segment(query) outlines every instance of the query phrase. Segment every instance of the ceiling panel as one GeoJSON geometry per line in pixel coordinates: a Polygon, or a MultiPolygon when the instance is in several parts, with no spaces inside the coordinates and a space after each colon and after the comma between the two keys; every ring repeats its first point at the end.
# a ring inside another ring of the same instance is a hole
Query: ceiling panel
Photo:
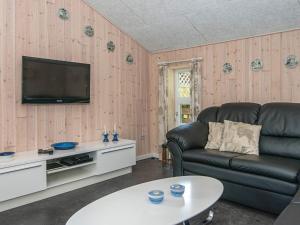
{"type": "Polygon", "coordinates": [[[130,35],[151,52],[184,48],[210,43],[218,42],[263,34],[293,29],[300,28],[300,0],[198,0],[104,0],[85,0],[92,6],[119,28],[130,35]]]}
{"type": "MultiPolygon", "coordinates": [[[[122,0],[127,5],[139,16],[143,19],[144,23],[149,25],[158,22],[163,23],[164,20],[170,18],[188,14],[196,9],[198,9],[202,7],[206,7],[214,5],[215,0],[208,1],[200,0],[197,1],[193,0],[152,0],[148,1],[140,0],[122,0]]],[[[229,0],[224,0],[227,1],[229,0]]]]}
{"type": "Polygon", "coordinates": [[[233,0],[224,5],[219,5],[215,8],[211,8],[201,9],[195,13],[187,16],[196,29],[203,33],[204,37],[209,43],[222,41],[257,35],[290,29],[299,27],[300,21],[300,8],[296,1],[290,1],[294,4],[288,4],[284,1],[273,1],[273,8],[269,7],[269,0],[251,1],[241,1],[233,0]]]}
{"type": "Polygon", "coordinates": [[[122,30],[126,32],[128,28],[135,27],[140,27],[144,26],[144,23],[140,17],[135,14],[131,8],[130,8],[120,0],[88,0],[89,5],[90,5],[98,11],[110,21],[122,30]]]}
{"type": "Polygon", "coordinates": [[[197,45],[199,43],[205,42],[204,38],[194,28],[191,24],[186,18],[176,17],[172,17],[164,20],[164,24],[155,23],[141,27],[137,27],[128,29],[128,33],[135,33],[135,39],[142,43],[143,43],[144,47],[148,49],[172,49],[175,45],[178,48],[183,48],[187,46],[193,45],[197,45]]]}

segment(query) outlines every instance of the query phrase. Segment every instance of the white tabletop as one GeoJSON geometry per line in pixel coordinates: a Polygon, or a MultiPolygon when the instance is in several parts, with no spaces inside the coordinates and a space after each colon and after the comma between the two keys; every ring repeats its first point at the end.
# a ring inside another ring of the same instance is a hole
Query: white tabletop
{"type": "Polygon", "coordinates": [[[17,152],[15,156],[12,161],[6,162],[0,162],[0,169],[3,168],[15,166],[30,163],[48,160],[64,157],[73,155],[78,154],[101,150],[105,150],[113,148],[116,148],[129,145],[135,144],[135,141],[131,140],[121,139],[117,142],[113,142],[103,143],[102,141],[98,141],[85,143],[79,143],[74,149],[68,150],[55,150],[53,155],[45,154],[38,154],[37,150],[21,152],[17,152]]]}
{"type": "Polygon", "coordinates": [[[130,187],[116,192],[99,199],[83,208],[72,216],[67,223],[67,225],[118,225],[122,224],[135,225],[173,225],[187,220],[211,207],[221,196],[223,192],[223,186],[221,182],[213,178],[200,176],[186,176],[180,177],[167,178],[149,182],[130,187]],[[156,189],[164,191],[165,195],[164,201],[160,204],[153,204],[148,200],[147,193],[156,189]],[[185,192],[183,197],[173,197],[170,193],[169,189],[170,185],[177,183],[181,184],[185,186],[185,192]]]}

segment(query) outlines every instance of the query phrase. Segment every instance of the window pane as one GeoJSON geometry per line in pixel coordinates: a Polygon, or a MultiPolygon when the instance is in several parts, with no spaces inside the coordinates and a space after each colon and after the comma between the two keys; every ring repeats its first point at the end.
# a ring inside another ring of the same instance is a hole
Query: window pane
{"type": "Polygon", "coordinates": [[[178,89],[179,97],[190,97],[190,93],[191,79],[191,75],[189,71],[185,71],[183,72],[179,72],[178,74],[179,78],[178,80],[179,84],[178,85],[178,89]]]}
{"type": "Polygon", "coordinates": [[[181,123],[190,123],[191,121],[191,109],[189,104],[182,104],[180,108],[181,108],[181,123]]]}

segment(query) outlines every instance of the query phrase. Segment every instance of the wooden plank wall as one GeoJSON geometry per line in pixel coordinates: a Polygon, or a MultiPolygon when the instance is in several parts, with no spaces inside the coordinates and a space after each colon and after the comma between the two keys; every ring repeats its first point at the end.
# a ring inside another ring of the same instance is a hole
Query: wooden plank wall
{"type": "Polygon", "coordinates": [[[129,36],[123,33],[81,0],[0,0],[0,151],[7,150],[25,151],[49,146],[53,142],[66,140],[83,142],[99,140],[105,124],[111,131],[115,122],[118,126],[122,138],[128,138],[137,140],[138,146],[138,155],[143,155],[149,153],[148,114],[148,91],[149,53],[129,36]],[[21,59],[23,55],[87,63],[91,63],[91,103],[84,105],[77,104],[71,105],[21,105],[21,59]],[[70,11],[70,19],[66,21],[62,20],[58,17],[58,10],[63,6],[70,11]],[[85,25],[92,25],[96,33],[91,39],[82,32],[85,25]],[[106,48],[106,43],[112,39],[116,45],[115,52],[109,54],[106,48]],[[127,53],[132,53],[135,60],[133,65],[128,65],[125,61],[127,53]]]}
{"type": "Polygon", "coordinates": [[[182,60],[197,57],[203,57],[202,69],[203,79],[203,92],[202,96],[203,108],[228,102],[248,101],[253,102],[263,103],[275,101],[300,102],[300,65],[295,69],[287,69],[284,65],[284,59],[290,54],[295,54],[300,60],[300,30],[294,30],[294,31],[279,33],[244,39],[180,50],[164,52],[151,55],[150,60],[149,102],[150,108],[149,122],[150,128],[150,147],[153,151],[158,152],[158,127],[157,123],[158,89],[158,75],[157,62],[164,61],[182,60]],[[262,58],[264,65],[263,71],[257,72],[253,72],[249,65],[254,58],[262,58]],[[233,66],[233,72],[228,75],[224,75],[222,71],[222,67],[225,62],[230,62],[233,66]]]}

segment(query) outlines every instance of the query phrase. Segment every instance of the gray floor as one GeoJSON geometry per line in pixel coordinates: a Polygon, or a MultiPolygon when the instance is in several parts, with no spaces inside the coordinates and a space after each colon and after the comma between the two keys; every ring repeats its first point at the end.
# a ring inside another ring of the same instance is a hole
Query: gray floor
{"type": "MultiPolygon", "coordinates": [[[[166,168],[162,168],[161,163],[157,160],[148,160],[139,161],[133,169],[133,173],[116,178],[80,189],[63,194],[47,199],[24,206],[4,212],[0,213],[0,225],[65,225],[65,224],[69,217],[81,208],[93,201],[103,196],[126,187],[140,183],[160,178],[171,176],[171,170],[166,168]]],[[[215,217],[212,225],[220,224],[221,225],[271,225],[275,219],[274,215],[267,214],[262,212],[225,201],[219,201],[214,208],[215,213],[215,217]]],[[[199,216],[191,219],[191,224],[198,224],[204,217],[199,216]]]]}

